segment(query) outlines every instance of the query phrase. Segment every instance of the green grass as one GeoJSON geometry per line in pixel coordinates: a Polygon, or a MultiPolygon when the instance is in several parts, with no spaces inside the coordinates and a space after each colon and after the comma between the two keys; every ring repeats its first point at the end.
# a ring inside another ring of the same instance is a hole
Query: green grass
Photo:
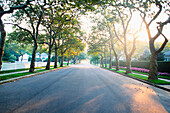
{"type": "MultiPolygon", "coordinates": [[[[0,80],[5,80],[18,77],[27,75],[35,73],[43,72],[44,71],[49,71],[44,69],[46,68],[44,67],[37,67],[34,69],[42,69],[40,70],[36,70],[35,72],[25,72],[21,73],[11,74],[3,76],[0,77],[0,80]]],[[[26,69],[19,69],[11,70],[1,71],[1,74],[8,73],[16,72],[28,70],[29,71],[29,68],[24,68],[26,69]]],[[[50,66],[50,70],[55,69],[57,69],[52,66],[50,66]]],[[[67,67],[67,65],[63,65],[63,67],[67,67]]],[[[61,67],[56,67],[59,68],[63,68],[61,67]]]]}
{"type": "Polygon", "coordinates": [[[123,71],[119,70],[115,72],[121,73],[125,73],[127,71],[123,71]]]}
{"type": "MultiPolygon", "coordinates": [[[[14,72],[25,71],[30,69],[28,68],[24,68],[22,69],[18,69],[8,70],[0,71],[0,74],[10,73],[14,72]]],[[[45,66],[41,66],[43,67],[35,67],[35,69],[45,69],[45,66]]],[[[66,67],[68,65],[64,64],[63,67],[66,67]]],[[[54,65],[49,66],[52,67],[54,67],[54,65]]],[[[58,68],[59,68],[59,67],[58,66],[58,68]]]]}
{"type": "Polygon", "coordinates": [[[128,75],[133,77],[145,80],[147,80],[148,77],[136,74],[129,73],[128,75]]]}
{"type": "Polygon", "coordinates": [[[158,78],[162,78],[170,80],[170,77],[168,76],[164,76],[158,75],[158,78]]]}
{"type": "Polygon", "coordinates": [[[25,69],[20,69],[8,70],[0,71],[0,74],[2,74],[14,72],[22,71],[29,70],[29,68],[23,68],[25,69]]]}
{"type": "Polygon", "coordinates": [[[170,82],[165,81],[161,80],[147,80],[149,81],[156,84],[165,84],[170,85],[170,82]]]}
{"type": "MultiPolygon", "coordinates": [[[[37,70],[34,72],[26,72],[14,74],[7,75],[5,76],[1,76],[1,78],[0,76],[1,80],[5,80],[13,78],[27,75],[35,73],[44,72],[42,71],[47,71],[49,70],[42,69],[41,70],[37,70]]],[[[55,69],[57,68],[50,68],[50,70],[55,69]]]]}
{"type": "MultiPolygon", "coordinates": [[[[148,77],[146,76],[138,75],[141,74],[148,75],[150,75],[148,73],[144,73],[136,71],[131,71],[133,72],[135,72],[133,73],[130,73],[128,75],[136,78],[146,80],[153,83],[158,84],[163,84],[170,85],[170,82],[169,82],[162,80],[148,80],[148,77]],[[139,74],[133,74],[136,73],[140,73],[139,74]]],[[[160,78],[170,79],[170,77],[164,76],[157,76],[160,78]]],[[[122,70],[119,70],[115,72],[121,73],[125,73],[127,71],[122,70]]],[[[111,69],[108,70],[115,70],[115,68],[111,69]]],[[[106,69],[107,69],[107,68],[106,67],[106,69]]]]}
{"type": "Polygon", "coordinates": [[[130,76],[141,79],[149,81],[156,84],[165,84],[170,85],[170,82],[169,82],[162,80],[148,80],[148,77],[136,74],[129,73],[131,74],[127,74],[130,76]]]}
{"type": "Polygon", "coordinates": [[[113,68],[109,70],[115,71],[117,69],[113,68]]]}
{"type": "Polygon", "coordinates": [[[2,79],[0,80],[5,80],[13,78],[27,75],[40,72],[47,71],[44,69],[40,70],[38,70],[34,72],[26,72],[14,74],[4,76],[0,77],[2,79]]]}

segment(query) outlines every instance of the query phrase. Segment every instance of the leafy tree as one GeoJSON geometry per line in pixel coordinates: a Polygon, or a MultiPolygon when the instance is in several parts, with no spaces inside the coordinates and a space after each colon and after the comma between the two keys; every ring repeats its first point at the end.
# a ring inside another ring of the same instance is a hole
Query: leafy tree
{"type": "Polygon", "coordinates": [[[157,61],[164,61],[165,57],[164,59],[165,55],[163,52],[160,52],[159,54],[158,52],[157,61]]]}
{"type": "Polygon", "coordinates": [[[146,60],[146,61],[150,60],[150,53],[148,49],[147,48],[139,58],[139,60],[146,60]]]}
{"type": "Polygon", "coordinates": [[[13,55],[15,54],[10,53],[13,51],[10,51],[9,47],[10,49],[10,45],[7,43],[6,43],[3,57],[2,58],[3,61],[14,62],[16,60],[16,56],[13,55]]]}
{"type": "Polygon", "coordinates": [[[43,1],[35,1],[30,3],[28,7],[19,11],[15,12],[15,14],[13,16],[15,19],[16,24],[11,23],[13,24],[11,25],[13,25],[24,31],[28,32],[31,36],[34,44],[33,45],[32,58],[30,66],[29,72],[34,72],[35,66],[36,50],[37,52],[38,43],[39,27],[42,21],[43,16],[44,12],[44,8],[46,5],[46,0],[43,1]],[[25,22],[24,21],[28,24],[27,29],[26,27],[22,27],[21,22],[21,21],[25,22]]]}
{"type": "Polygon", "coordinates": [[[1,1],[0,2],[0,35],[1,33],[0,38],[0,69],[1,71],[2,62],[2,58],[4,51],[6,36],[6,32],[4,28],[4,24],[2,20],[2,17],[7,14],[13,13],[13,11],[19,9],[23,9],[27,7],[27,5],[31,2],[28,0],[24,2],[26,3],[22,2],[19,2],[21,3],[5,0],[1,1]]]}
{"type": "Polygon", "coordinates": [[[22,60],[23,62],[23,56],[25,53],[29,53],[30,55],[31,51],[30,49],[33,47],[31,47],[32,41],[30,38],[31,37],[28,32],[23,31],[19,29],[17,29],[17,30],[13,32],[8,34],[8,38],[7,41],[9,45],[10,43],[10,47],[7,49],[11,49],[10,50],[15,52],[16,54],[17,52],[17,56],[22,56],[21,62],[22,60]]]}
{"type": "Polygon", "coordinates": [[[139,10],[141,13],[141,17],[144,22],[146,28],[149,41],[149,46],[151,54],[149,73],[148,79],[150,79],[154,80],[158,79],[157,75],[158,71],[157,66],[158,68],[157,59],[158,55],[164,48],[168,41],[168,39],[166,37],[162,32],[163,31],[163,27],[169,23],[170,23],[170,15],[169,17],[166,21],[162,22],[157,22],[158,26],[157,27],[157,32],[156,34],[152,36],[151,33],[151,29],[150,27],[151,25],[157,18],[161,13],[163,8],[163,5],[161,5],[165,2],[161,1],[163,2],[157,0],[153,2],[151,2],[149,1],[145,3],[142,3],[142,4],[144,7],[144,11],[140,10],[139,10]],[[149,8],[148,4],[152,4],[156,6],[158,9],[158,11],[154,14],[153,12],[152,15],[149,17],[151,18],[149,22],[147,22],[146,17],[148,15],[150,15],[146,12],[150,9],[149,8]],[[160,48],[156,49],[154,45],[155,41],[161,34],[164,38],[165,39],[160,48]]]}

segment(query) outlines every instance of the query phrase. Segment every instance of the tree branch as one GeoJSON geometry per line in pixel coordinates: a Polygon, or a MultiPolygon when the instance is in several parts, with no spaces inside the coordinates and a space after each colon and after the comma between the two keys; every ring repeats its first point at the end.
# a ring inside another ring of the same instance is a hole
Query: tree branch
{"type": "Polygon", "coordinates": [[[130,13],[130,17],[126,25],[124,33],[125,31],[125,34],[127,30],[132,17],[132,13],[131,9],[129,9],[130,13]]]}
{"type": "Polygon", "coordinates": [[[16,26],[21,29],[28,32],[31,36],[33,36],[30,30],[27,29],[22,27],[17,24],[9,23],[3,23],[6,24],[10,24],[16,26]]]}
{"type": "Polygon", "coordinates": [[[140,15],[142,19],[145,24],[148,36],[149,40],[152,38],[151,35],[150,31],[149,26],[146,21],[145,19],[146,15],[147,14],[144,14],[144,18],[140,13],[140,15]]]}
{"type": "Polygon", "coordinates": [[[162,36],[163,36],[165,40],[163,44],[161,46],[156,52],[156,54],[160,53],[164,48],[165,47],[167,42],[168,42],[168,40],[165,36],[164,33],[163,35],[161,31],[159,31],[162,36]]]}
{"type": "Polygon", "coordinates": [[[24,4],[16,6],[10,7],[10,9],[6,11],[0,11],[0,16],[4,15],[5,14],[13,13],[14,10],[19,9],[25,9],[30,2],[30,0],[27,0],[24,4]]]}
{"type": "Polygon", "coordinates": [[[115,24],[113,22],[113,26],[115,34],[119,41],[123,44],[125,44],[123,42],[118,35],[115,27],[115,24]]]}
{"type": "Polygon", "coordinates": [[[158,17],[162,10],[162,5],[156,0],[156,5],[158,5],[159,9],[159,10],[155,16],[154,16],[152,20],[150,20],[150,22],[148,24],[149,27],[151,23],[158,17]]]}
{"type": "Polygon", "coordinates": [[[23,9],[24,12],[26,13],[30,20],[31,26],[33,30],[33,35],[35,33],[35,29],[33,23],[33,21],[30,15],[27,10],[23,9]]]}

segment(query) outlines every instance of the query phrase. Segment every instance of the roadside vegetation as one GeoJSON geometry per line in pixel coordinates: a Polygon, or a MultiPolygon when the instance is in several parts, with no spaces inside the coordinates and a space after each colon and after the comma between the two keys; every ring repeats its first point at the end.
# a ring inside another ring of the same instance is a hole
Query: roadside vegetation
{"type": "MultiPolygon", "coordinates": [[[[169,80],[170,80],[170,76],[165,76],[161,75],[163,76],[159,75],[158,74],[158,79],[156,79],[158,80],[148,80],[148,75],[150,74],[146,73],[145,73],[137,71],[132,71],[132,73],[128,73],[127,76],[129,76],[140,79],[148,81],[159,85],[170,85],[170,82],[162,80],[160,80],[159,78],[162,78],[166,80],[166,79],[169,80]]],[[[122,68],[119,69],[121,70],[116,70],[116,69],[114,66],[112,69],[103,67],[104,68],[115,72],[124,74],[126,71],[126,69],[122,68]]]]}
{"type": "MultiPolygon", "coordinates": [[[[21,69],[10,70],[2,71],[0,73],[0,79],[1,77],[0,81],[1,81],[13,78],[24,76],[32,74],[35,74],[41,72],[48,71],[45,69],[45,65],[44,67],[38,67],[34,68],[37,69],[33,72],[29,72],[29,68],[21,69]],[[6,75],[3,75],[4,74],[6,75]]],[[[54,70],[57,69],[52,66],[51,65],[49,70],[54,70]]],[[[63,67],[65,67],[69,66],[66,64],[68,63],[64,63],[63,67]]],[[[62,67],[58,67],[58,68],[62,68],[62,67]]]]}

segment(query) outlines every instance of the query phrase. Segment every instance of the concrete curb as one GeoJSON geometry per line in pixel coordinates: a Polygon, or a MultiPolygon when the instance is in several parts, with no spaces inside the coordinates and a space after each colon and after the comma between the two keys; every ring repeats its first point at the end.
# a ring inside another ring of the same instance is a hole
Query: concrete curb
{"type": "Polygon", "coordinates": [[[0,80],[0,85],[5,84],[3,83],[13,82],[17,80],[30,77],[42,74],[54,71],[62,69],[69,68],[71,66],[67,66],[67,67],[58,68],[54,69],[41,72],[33,74],[31,74],[27,75],[14,78],[9,79],[1,81],[0,80]]]}
{"type": "Polygon", "coordinates": [[[126,77],[128,77],[142,82],[153,86],[161,89],[166,91],[170,92],[170,89],[163,87],[151,82],[141,79],[136,78],[123,73],[119,73],[115,71],[104,68],[101,69],[104,69],[109,70],[109,71],[117,73],[126,77]]]}

